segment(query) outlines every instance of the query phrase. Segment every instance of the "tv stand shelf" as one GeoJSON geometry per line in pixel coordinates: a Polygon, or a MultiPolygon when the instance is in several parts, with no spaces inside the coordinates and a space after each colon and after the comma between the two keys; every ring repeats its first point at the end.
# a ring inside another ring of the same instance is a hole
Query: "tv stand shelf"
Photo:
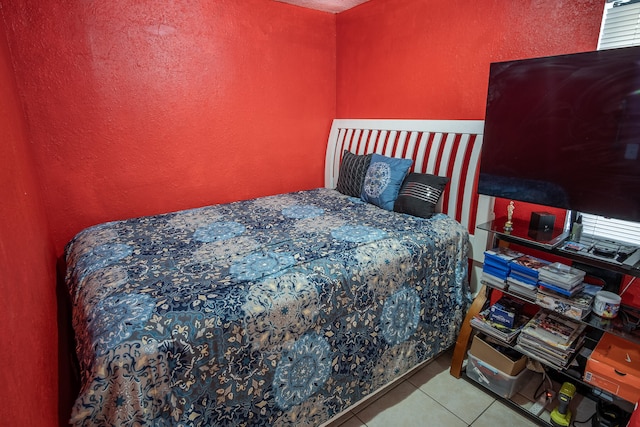
{"type": "MultiPolygon", "coordinates": [[[[543,358],[533,357],[541,363],[546,373],[553,381],[553,390],[557,393],[562,383],[568,382],[576,386],[580,391],[575,395],[582,399],[577,413],[582,419],[595,412],[596,402],[603,400],[611,402],[629,414],[633,409],[633,402],[629,402],[607,391],[597,388],[583,380],[586,359],[605,332],[619,336],[640,346],[640,329],[626,330],[620,315],[613,319],[603,319],[592,312],[582,320],[570,319],[574,322],[578,321],[586,325],[584,341],[581,345],[581,349],[572,356],[574,361],[563,368],[557,367],[543,358]]],[[[507,217],[476,226],[488,232],[493,236],[495,246],[495,240],[514,243],[526,248],[531,248],[581,263],[579,267],[591,274],[596,272],[596,277],[611,279],[618,284],[623,273],[640,278],[640,269],[638,265],[629,266],[615,260],[600,259],[592,256],[579,254],[563,248],[568,240],[568,233],[563,230],[555,229],[545,233],[530,233],[527,221],[518,220],[512,221],[512,229],[507,231],[503,229],[507,217]]],[[[537,305],[536,302],[517,294],[509,292],[509,288],[503,289],[482,281],[482,286],[466,316],[453,356],[450,373],[457,378],[465,378],[487,392],[487,388],[470,378],[462,367],[462,362],[469,346],[471,337],[475,334],[487,335],[485,331],[473,328],[469,320],[491,304],[493,292],[501,292],[529,304],[537,305]]],[[[540,415],[533,415],[528,409],[536,399],[530,399],[528,394],[525,402],[521,402],[522,395],[517,395],[512,398],[495,396],[537,424],[551,426],[549,408],[540,415]]],[[[529,354],[523,349],[504,343],[504,347],[510,347],[523,354],[529,354]]],[[[557,400],[553,400],[552,405],[557,405],[557,400]]],[[[605,287],[610,283],[605,279],[605,287]]],[[[496,394],[489,390],[489,394],[496,394]]],[[[551,311],[545,308],[539,309],[551,311]]]]}
{"type": "MultiPolygon", "coordinates": [[[[504,225],[507,221],[506,216],[483,224],[478,225],[477,228],[490,232],[498,239],[507,242],[515,243],[523,246],[536,249],[572,260],[595,267],[611,271],[636,277],[640,277],[640,262],[632,264],[617,261],[616,259],[608,259],[604,257],[595,256],[590,253],[568,250],[563,248],[563,243],[567,241],[569,236],[569,232],[556,228],[548,232],[537,232],[529,230],[529,226],[528,221],[516,219],[512,220],[512,230],[508,231],[504,230],[504,225]]],[[[633,261],[640,252],[640,248],[628,258],[633,261]]]]}
{"type": "MultiPolygon", "coordinates": [[[[636,343],[640,346],[640,331],[629,332],[624,329],[624,325],[620,315],[613,319],[604,319],[592,312],[578,322],[583,323],[595,330],[599,331],[598,336],[605,332],[611,333],[636,343]]],[[[493,291],[498,291],[511,297],[533,305],[537,305],[536,301],[525,298],[522,296],[511,292],[507,289],[502,289],[494,287],[486,283],[486,293],[488,294],[493,291]]],[[[579,321],[576,319],[570,319],[573,321],[579,321]]],[[[545,308],[543,308],[548,311],[553,311],[545,308]]]]}

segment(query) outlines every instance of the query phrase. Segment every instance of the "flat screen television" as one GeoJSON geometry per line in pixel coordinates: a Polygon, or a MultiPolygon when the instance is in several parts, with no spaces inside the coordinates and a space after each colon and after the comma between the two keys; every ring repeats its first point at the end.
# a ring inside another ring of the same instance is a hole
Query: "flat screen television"
{"type": "Polygon", "coordinates": [[[620,219],[640,222],[640,46],[495,63],[491,63],[478,191],[482,194],[567,209],[620,219]]]}

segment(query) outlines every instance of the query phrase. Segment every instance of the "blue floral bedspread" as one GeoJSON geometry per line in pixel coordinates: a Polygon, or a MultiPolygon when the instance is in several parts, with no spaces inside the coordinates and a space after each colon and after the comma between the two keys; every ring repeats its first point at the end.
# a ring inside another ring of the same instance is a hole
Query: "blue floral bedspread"
{"type": "Polygon", "coordinates": [[[428,220],[388,211],[325,188],[103,224],[82,231],[66,246],[67,282],[73,306],[73,321],[83,385],[74,407],[71,422],[76,425],[223,426],[319,425],[420,362],[453,345],[470,301],[467,279],[468,232],[459,224],[442,213],[428,220]]]}

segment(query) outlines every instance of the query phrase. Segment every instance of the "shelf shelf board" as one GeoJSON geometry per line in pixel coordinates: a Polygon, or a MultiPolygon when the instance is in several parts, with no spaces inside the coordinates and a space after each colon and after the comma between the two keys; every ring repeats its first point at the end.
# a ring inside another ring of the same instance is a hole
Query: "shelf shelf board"
{"type": "Polygon", "coordinates": [[[500,240],[539,250],[571,260],[599,268],[633,276],[640,277],[640,265],[631,266],[615,260],[583,253],[562,249],[562,244],[568,239],[569,233],[561,229],[555,228],[547,233],[542,233],[529,230],[527,222],[522,220],[513,220],[512,230],[505,230],[504,225],[506,221],[506,217],[484,223],[477,225],[478,229],[486,231],[493,234],[500,240]]]}

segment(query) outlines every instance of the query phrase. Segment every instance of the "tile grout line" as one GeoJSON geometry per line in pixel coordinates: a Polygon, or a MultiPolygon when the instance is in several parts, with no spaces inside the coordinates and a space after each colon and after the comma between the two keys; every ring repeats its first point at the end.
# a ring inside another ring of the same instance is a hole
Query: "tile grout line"
{"type": "Polygon", "coordinates": [[[494,403],[498,400],[494,399],[469,425],[471,427],[477,421],[488,411],[490,407],[494,405],[494,403]]]}
{"type": "MultiPolygon", "coordinates": [[[[448,409],[448,408],[435,398],[431,396],[426,392],[424,391],[419,387],[416,389],[432,400],[448,412],[454,416],[467,426],[469,427],[472,426],[455,413],[448,409]]],[[[484,409],[482,413],[484,413],[488,407],[484,409]]],[[[479,416],[472,421],[475,422],[479,416]]],[[[491,406],[492,402],[489,406],[491,406]]]]}

